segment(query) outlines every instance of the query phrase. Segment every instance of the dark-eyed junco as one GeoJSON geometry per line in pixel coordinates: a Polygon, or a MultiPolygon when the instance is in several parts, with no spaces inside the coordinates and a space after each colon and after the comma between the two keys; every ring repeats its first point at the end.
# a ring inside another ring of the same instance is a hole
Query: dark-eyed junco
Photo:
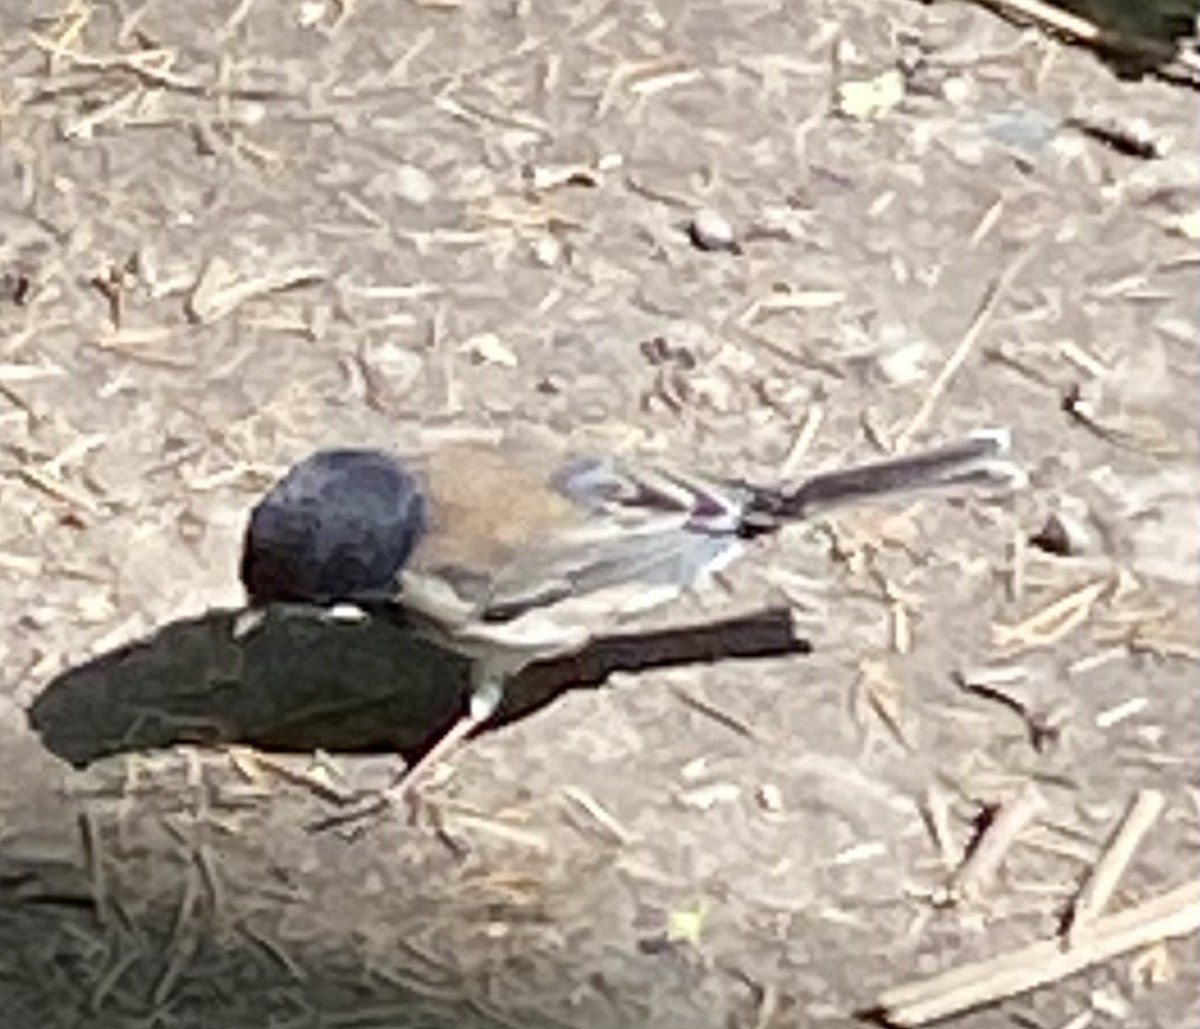
{"type": "Polygon", "coordinates": [[[1009,433],[987,430],[940,448],[842,470],[818,473],[793,486],[767,487],[707,478],[602,455],[570,454],[518,437],[492,445],[457,443],[401,459],[373,449],[321,450],[294,466],[254,508],[245,537],[240,575],[254,607],[276,602],[359,605],[398,604],[409,621],[434,640],[474,659],[474,686],[469,711],[405,777],[434,762],[497,709],[506,680],[531,662],[576,651],[632,614],[662,604],[705,582],[739,555],[749,539],[849,502],[918,490],[977,486],[1010,488],[1022,475],[1007,457],[1009,433]]]}

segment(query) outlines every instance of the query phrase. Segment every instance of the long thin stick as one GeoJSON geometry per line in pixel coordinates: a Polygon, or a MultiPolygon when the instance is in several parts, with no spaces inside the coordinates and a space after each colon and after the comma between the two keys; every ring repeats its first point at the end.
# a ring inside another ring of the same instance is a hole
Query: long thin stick
{"type": "Polygon", "coordinates": [[[1065,950],[1060,940],[1044,940],[1001,955],[884,991],[873,1014],[892,1026],[917,1026],[947,1017],[1066,978],[1090,966],[1165,939],[1187,935],[1200,931],[1200,879],[1186,884],[1132,908],[1094,920],[1087,936],[1079,945],[1065,950]]]}
{"type": "Polygon", "coordinates": [[[1031,245],[1017,254],[1009,264],[988,287],[967,330],[926,392],[923,402],[894,442],[894,449],[901,452],[907,449],[912,440],[927,424],[937,404],[952,380],[965,362],[1006,291],[1037,250],[1036,245],[1031,245]]]}
{"type": "Polygon", "coordinates": [[[1072,905],[1067,939],[1073,947],[1083,938],[1110,900],[1142,840],[1161,814],[1166,804],[1164,795],[1158,790],[1144,788],[1136,794],[1124,813],[1121,820],[1072,905]]]}

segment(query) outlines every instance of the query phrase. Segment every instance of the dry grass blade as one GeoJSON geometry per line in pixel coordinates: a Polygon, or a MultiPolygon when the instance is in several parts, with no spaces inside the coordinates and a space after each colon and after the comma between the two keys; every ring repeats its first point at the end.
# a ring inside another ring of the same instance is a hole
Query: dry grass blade
{"type": "Polygon", "coordinates": [[[108,925],[110,913],[107,876],[101,838],[94,814],[88,811],[82,811],[77,818],[87,869],[94,909],[102,925],[108,925]]]}
{"type": "Polygon", "coordinates": [[[1038,251],[1037,245],[1032,245],[1019,252],[989,286],[980,303],[971,324],[929,387],[920,406],[904,428],[895,438],[893,449],[902,452],[910,446],[913,438],[927,426],[940,399],[971,353],[1003,297],[1017,277],[1038,251]]]}
{"type": "Polygon", "coordinates": [[[671,693],[684,704],[689,707],[740,736],[749,739],[757,739],[758,735],[753,726],[711,703],[694,696],[685,690],[677,686],[671,686],[671,693]]]}
{"type": "Polygon", "coordinates": [[[214,257],[205,265],[187,301],[186,312],[191,320],[200,324],[209,324],[229,315],[238,307],[252,298],[323,280],[327,277],[325,270],[314,266],[298,266],[240,278],[235,276],[225,261],[214,257]]]}
{"type": "Polygon", "coordinates": [[[826,417],[826,409],[819,404],[812,404],[807,410],[804,420],[780,469],[780,480],[786,482],[800,474],[826,417]]]}
{"type": "Polygon", "coordinates": [[[885,728],[890,736],[903,749],[910,752],[916,750],[906,723],[904,687],[896,678],[886,662],[869,658],[860,663],[853,689],[852,706],[855,721],[865,733],[873,721],[878,720],[885,728]]]}
{"type": "Polygon", "coordinates": [[[319,768],[312,770],[302,770],[291,766],[286,762],[261,752],[253,752],[244,747],[238,749],[236,764],[241,772],[253,768],[255,772],[266,771],[289,783],[304,788],[320,799],[340,805],[348,804],[357,798],[357,794],[340,787],[335,783],[319,768]]]}
{"type": "Polygon", "coordinates": [[[177,907],[170,941],[167,948],[166,962],[154,986],[151,999],[156,1007],[167,1003],[180,979],[194,958],[198,947],[198,928],[195,923],[197,908],[200,898],[200,875],[193,861],[188,861],[182,894],[177,907]]]}
{"type": "Polygon", "coordinates": [[[489,817],[481,813],[448,809],[445,814],[446,827],[470,830],[485,834],[515,845],[539,852],[548,852],[551,846],[543,834],[518,827],[497,818],[489,817]]]}
{"type": "Polygon", "coordinates": [[[561,791],[564,797],[585,814],[603,830],[604,834],[620,845],[627,845],[634,840],[633,835],[604,807],[589,793],[580,788],[572,786],[564,786],[561,791]]]}
{"type": "Polygon", "coordinates": [[[89,1009],[93,1014],[101,1011],[109,997],[127,972],[145,957],[145,952],[139,948],[131,947],[113,958],[104,973],[100,975],[92,989],[88,999],[89,1009]]]}
{"type": "Polygon", "coordinates": [[[1010,625],[998,624],[993,625],[993,640],[998,647],[1007,650],[1021,650],[1047,646],[1060,640],[1087,620],[1095,604],[1109,586],[1107,578],[1082,586],[1018,623],[1010,625]]]}
{"type": "Polygon", "coordinates": [[[78,511],[94,516],[101,514],[101,507],[87,495],[40,468],[28,465],[19,469],[18,476],[28,484],[56,500],[66,504],[78,511]]]}
{"type": "Polygon", "coordinates": [[[209,92],[209,87],[200,82],[173,73],[169,69],[175,58],[173,50],[157,49],[125,54],[90,55],[69,49],[57,42],[34,34],[30,37],[34,45],[53,59],[64,59],[81,68],[98,71],[118,69],[134,75],[152,85],[192,94],[205,94],[209,92]]]}

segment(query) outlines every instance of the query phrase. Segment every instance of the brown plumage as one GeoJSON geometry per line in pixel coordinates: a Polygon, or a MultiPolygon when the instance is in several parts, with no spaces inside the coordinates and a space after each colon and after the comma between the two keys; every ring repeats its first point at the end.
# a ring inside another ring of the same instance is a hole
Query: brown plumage
{"type": "Polygon", "coordinates": [[[843,504],[916,490],[1015,485],[1023,475],[1007,458],[1008,433],[987,431],[943,447],[847,469],[818,473],[794,486],[764,487],[712,479],[603,456],[568,456],[549,443],[516,436],[498,445],[452,444],[403,461],[373,450],[321,451],[295,466],[255,508],[247,531],[241,573],[252,603],[290,601],[398,604],[412,623],[441,643],[474,658],[475,681],[470,710],[417,767],[433,761],[497,709],[505,680],[532,661],[573,652],[632,613],[663,603],[699,586],[740,554],[749,539],[843,504]]]}

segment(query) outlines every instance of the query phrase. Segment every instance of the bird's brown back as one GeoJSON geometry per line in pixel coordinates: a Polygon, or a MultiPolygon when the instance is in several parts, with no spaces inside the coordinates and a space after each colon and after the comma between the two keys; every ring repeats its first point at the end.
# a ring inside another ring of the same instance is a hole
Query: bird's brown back
{"type": "Polygon", "coordinates": [[[560,456],[533,451],[514,453],[502,447],[476,443],[459,443],[445,446],[429,454],[419,465],[427,503],[427,534],[409,566],[415,571],[449,568],[469,569],[486,574],[500,569],[521,551],[548,539],[557,531],[580,525],[587,515],[569,500],[546,486],[560,456]]]}

